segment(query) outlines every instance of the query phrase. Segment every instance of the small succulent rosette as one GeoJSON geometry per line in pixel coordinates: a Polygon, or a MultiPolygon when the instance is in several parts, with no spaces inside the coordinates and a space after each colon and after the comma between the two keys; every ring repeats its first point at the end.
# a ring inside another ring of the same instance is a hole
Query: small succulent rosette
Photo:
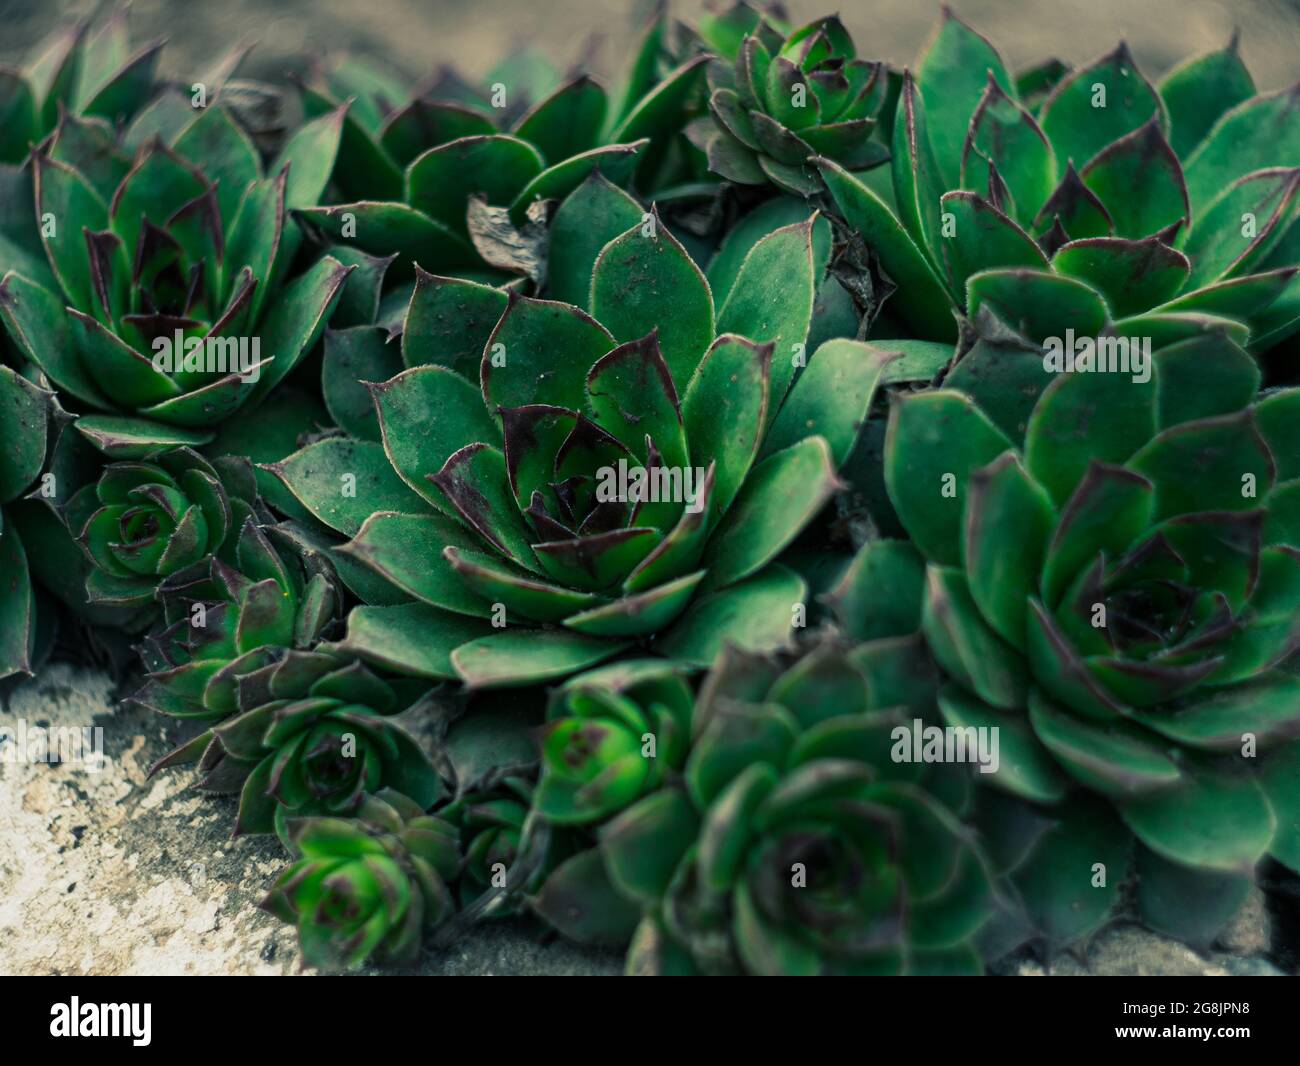
{"type": "Polygon", "coordinates": [[[343,610],[343,590],[331,565],[321,556],[305,548],[290,526],[263,526],[255,516],[245,520],[234,545],[234,565],[215,555],[169,576],[159,586],[158,597],[164,608],[161,623],[145,638],[140,650],[148,678],[131,700],[173,718],[215,721],[229,717],[240,709],[240,690],[250,675],[264,676],[291,649],[303,650],[314,647],[343,610]]]}
{"type": "MultiPolygon", "coordinates": [[[[465,854],[458,882],[458,896],[463,906],[467,905],[495,889],[510,889],[510,875],[525,852],[525,835],[528,830],[534,785],[526,776],[509,776],[492,786],[470,792],[437,808],[436,814],[458,828],[465,854]]],[[[505,907],[504,913],[516,913],[515,907],[505,907]]]]}
{"type": "Polygon", "coordinates": [[[683,767],[689,744],[693,694],[682,669],[659,659],[622,662],[590,671],[568,681],[555,692],[548,723],[540,733],[541,771],[532,805],[542,818],[555,825],[591,825],[606,820],[641,796],[659,788],[683,767]]]}
{"type": "Polygon", "coordinates": [[[992,45],[947,11],[914,72],[905,75],[893,128],[892,191],[866,186],[832,158],[817,164],[839,211],[875,250],[884,271],[898,286],[890,309],[914,336],[941,341],[955,336],[948,311],[971,317],[986,306],[1032,342],[1073,329],[1077,335],[1155,336],[1165,344],[1220,327],[1253,352],[1265,352],[1300,328],[1300,224],[1293,209],[1300,182],[1300,114],[1294,106],[1295,88],[1259,94],[1233,43],[1175,68],[1155,87],[1143,76],[1125,45],[1075,71],[1050,63],[1014,76],[992,45]]]}
{"type": "Polygon", "coordinates": [[[87,577],[86,595],[91,602],[122,606],[138,606],[152,603],[162,580],[220,552],[227,563],[235,564],[233,546],[245,522],[254,515],[256,484],[248,463],[234,456],[210,461],[188,448],[175,448],[145,460],[109,463],[94,484],[72,495],[64,514],[93,566],[87,577]]]}
{"type": "Polygon", "coordinates": [[[854,175],[889,161],[888,141],[875,136],[880,116],[889,117],[888,103],[897,96],[897,84],[884,63],[859,59],[851,37],[837,16],[823,17],[787,34],[771,19],[742,3],[729,16],[705,22],[701,33],[719,55],[709,68],[711,122],[696,124],[691,131],[694,142],[706,153],[710,171],[741,185],[773,185],[791,195],[811,196],[825,189],[815,162],[826,158],[854,175]]]}
{"type": "Polygon", "coordinates": [[[447,885],[461,862],[456,828],[440,818],[425,813],[419,803],[389,788],[365,798],[354,818],[315,817],[290,820],[287,834],[296,861],[280,876],[260,906],[282,920],[296,926],[304,962],[315,967],[356,969],[368,962],[406,966],[417,961],[425,939],[454,913],[455,905],[447,885]]]}
{"type": "Polygon", "coordinates": [[[286,820],[311,815],[346,817],[357,811],[366,795],[388,787],[399,791],[427,809],[445,793],[428,755],[392,716],[411,708],[408,686],[387,682],[356,661],[346,661],[322,652],[290,650],[268,667],[240,677],[237,712],[162,760],[156,769],[197,757],[201,791],[240,794],[235,834],[277,833],[286,840],[286,820]]]}

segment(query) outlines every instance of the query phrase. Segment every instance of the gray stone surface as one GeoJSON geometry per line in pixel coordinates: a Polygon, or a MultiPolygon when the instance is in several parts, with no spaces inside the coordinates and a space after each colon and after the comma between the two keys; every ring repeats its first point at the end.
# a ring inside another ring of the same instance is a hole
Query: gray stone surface
{"type": "MultiPolygon", "coordinates": [[[[0,974],[284,974],[302,971],[294,932],[254,906],[287,860],[275,839],[230,839],[234,800],[204,796],[193,789],[193,774],[184,767],[147,780],[147,768],[169,748],[165,724],[149,713],[115,706],[106,675],[57,663],[10,694],[0,725],[14,729],[20,720],[43,729],[102,727],[104,760],[98,771],[83,763],[0,763],[0,974]]],[[[419,972],[457,974],[618,974],[619,957],[584,951],[559,941],[539,945],[535,933],[518,924],[501,924],[478,929],[454,948],[424,957],[419,972]]]]}

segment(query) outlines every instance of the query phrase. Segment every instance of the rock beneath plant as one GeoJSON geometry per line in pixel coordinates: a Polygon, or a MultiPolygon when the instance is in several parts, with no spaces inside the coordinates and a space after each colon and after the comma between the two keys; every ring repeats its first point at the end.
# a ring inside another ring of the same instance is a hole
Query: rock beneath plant
{"type": "Polygon", "coordinates": [[[1017,976],[1281,976],[1283,972],[1262,956],[1269,948],[1269,924],[1261,892],[1255,890],[1220,940],[1220,946],[1228,950],[1214,952],[1207,958],[1183,944],[1135,925],[1123,924],[1110,927],[1099,934],[1082,954],[1062,953],[1046,962],[1018,957],[998,968],[999,972],[1017,976]]]}
{"type": "Polygon", "coordinates": [[[1232,956],[1244,956],[1261,955],[1269,951],[1272,940],[1272,925],[1262,890],[1256,886],[1251,889],[1242,906],[1218,938],[1217,945],[1232,956]]]}
{"type": "Polygon", "coordinates": [[[1119,924],[1104,931],[1090,945],[1086,956],[1088,973],[1099,976],[1223,976],[1228,972],[1220,966],[1202,957],[1186,946],[1137,926],[1119,924]]]}

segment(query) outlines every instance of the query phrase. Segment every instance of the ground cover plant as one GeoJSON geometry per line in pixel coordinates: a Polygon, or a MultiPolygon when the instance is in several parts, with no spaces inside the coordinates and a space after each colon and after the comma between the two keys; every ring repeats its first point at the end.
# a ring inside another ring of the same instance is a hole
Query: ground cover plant
{"type": "Polygon", "coordinates": [[[123,14],[61,30],[0,82],[0,678],[27,676],[81,638],[129,678],[128,697],[169,720],[176,747],[154,767],[233,798],[231,833],[276,835],[291,858],[262,905],[297,930],[305,962],[327,968],[410,965],[480,923],[510,917],[582,943],[624,950],[630,974],[983,974],[1020,950],[1072,948],[1121,918],[1201,948],[1230,921],[1267,864],[1300,872],[1300,87],[1259,92],[1233,41],[1149,81],[1123,43],[1092,63],[1009,69],[994,45],[946,8],[916,64],[862,53],[836,15],[794,26],[778,11],[738,3],[686,24],[662,12],[632,40],[615,84],[517,53],[482,80],[405,80],[371,57],[336,55],[290,86],[298,120],[268,129],[232,94],[242,50],[179,82],[159,74],[159,45],[132,50],[123,14]]]}

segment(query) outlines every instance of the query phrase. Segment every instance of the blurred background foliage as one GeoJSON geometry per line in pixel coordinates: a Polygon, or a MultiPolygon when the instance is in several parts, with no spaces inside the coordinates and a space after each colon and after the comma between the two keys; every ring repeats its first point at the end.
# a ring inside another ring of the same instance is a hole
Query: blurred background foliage
{"type": "MultiPolygon", "coordinates": [[[[416,78],[449,63],[471,76],[483,75],[503,57],[524,46],[536,47],[563,69],[578,64],[599,74],[622,69],[621,50],[635,47],[634,32],[654,11],[655,0],[136,0],[132,5],[133,38],[140,41],[166,35],[171,42],[164,56],[164,71],[184,80],[188,68],[200,69],[236,40],[251,39],[257,47],[243,69],[245,76],[275,78],[304,69],[314,56],[346,48],[379,57],[416,78]]],[[[996,43],[1015,67],[1052,55],[1076,64],[1110,49],[1120,35],[1128,40],[1147,75],[1154,78],[1183,57],[1219,45],[1238,27],[1245,59],[1261,88],[1278,88],[1300,78],[1300,0],[954,0],[955,11],[996,43]]],[[[886,59],[900,65],[913,63],[935,21],[940,4],[917,0],[787,0],[784,6],[796,24],[838,8],[865,57],[886,59]]],[[[14,62],[61,20],[94,11],[96,4],[61,0],[0,0],[0,62],[14,62]]],[[[703,0],[677,0],[670,7],[677,16],[688,18],[705,6],[703,0]]]]}

